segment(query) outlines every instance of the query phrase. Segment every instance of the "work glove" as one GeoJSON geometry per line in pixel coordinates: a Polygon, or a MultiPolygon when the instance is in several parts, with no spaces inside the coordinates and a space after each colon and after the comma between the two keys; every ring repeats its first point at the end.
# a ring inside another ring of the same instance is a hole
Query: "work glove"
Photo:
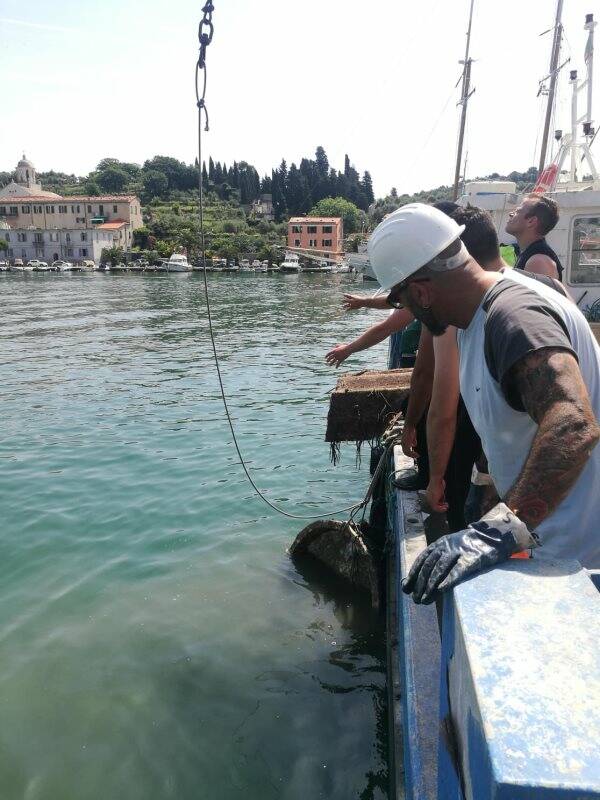
{"type": "Polygon", "coordinates": [[[386,447],[397,442],[399,442],[403,432],[404,422],[401,413],[399,413],[392,418],[385,430],[381,438],[382,444],[386,447]]]}
{"type": "Polygon", "coordinates": [[[441,537],[419,554],[402,586],[403,591],[408,594],[412,593],[415,603],[432,603],[437,594],[448,590],[472,575],[509,559],[512,554],[539,545],[539,539],[504,503],[500,502],[478,521],[471,524],[464,530],[441,537]]]}

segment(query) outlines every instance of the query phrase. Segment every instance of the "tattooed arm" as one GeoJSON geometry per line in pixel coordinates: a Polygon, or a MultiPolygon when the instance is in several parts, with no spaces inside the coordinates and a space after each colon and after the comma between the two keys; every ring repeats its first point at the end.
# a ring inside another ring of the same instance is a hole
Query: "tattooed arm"
{"type": "MultiPolygon", "coordinates": [[[[525,410],[539,426],[526,461],[515,483],[504,498],[506,504],[532,530],[550,515],[568,494],[578,478],[600,437],[600,429],[591,406],[589,397],[576,360],[572,354],[559,348],[545,348],[526,355],[513,366],[507,377],[507,388],[511,396],[519,398],[525,410]]],[[[596,491],[597,487],[590,487],[590,491],[596,491]]]]}

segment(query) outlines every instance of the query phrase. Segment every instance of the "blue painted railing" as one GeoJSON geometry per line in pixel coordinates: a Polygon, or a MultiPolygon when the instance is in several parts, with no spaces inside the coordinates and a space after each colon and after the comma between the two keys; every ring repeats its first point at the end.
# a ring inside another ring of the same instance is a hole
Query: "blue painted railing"
{"type": "MultiPolygon", "coordinates": [[[[400,581],[425,543],[424,518],[413,494],[390,488],[390,585],[392,608],[390,636],[398,686],[391,687],[396,721],[396,757],[403,765],[405,798],[414,800],[600,800],[600,595],[592,577],[576,563],[545,558],[541,549],[532,560],[515,560],[470,579],[445,597],[441,649],[435,606],[417,606],[400,591],[400,581]]],[[[397,472],[410,464],[396,447],[394,468],[397,472]]]]}

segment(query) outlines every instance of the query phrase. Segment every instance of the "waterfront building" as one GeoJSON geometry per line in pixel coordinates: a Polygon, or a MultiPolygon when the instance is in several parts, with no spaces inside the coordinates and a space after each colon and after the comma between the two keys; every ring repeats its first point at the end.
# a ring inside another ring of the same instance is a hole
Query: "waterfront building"
{"type": "Polygon", "coordinates": [[[8,259],[20,258],[26,260],[35,258],[50,262],[60,259],[77,261],[91,260],[99,264],[102,250],[117,246],[127,250],[131,249],[134,230],[143,225],[140,201],[133,195],[78,196],[64,197],[55,193],[44,191],[37,179],[35,168],[24,156],[17,166],[12,183],[0,190],[0,236],[8,243],[8,259]]]}
{"type": "Polygon", "coordinates": [[[287,244],[289,249],[300,254],[308,254],[338,262],[343,259],[343,220],[339,217],[292,217],[288,223],[287,244]]]}

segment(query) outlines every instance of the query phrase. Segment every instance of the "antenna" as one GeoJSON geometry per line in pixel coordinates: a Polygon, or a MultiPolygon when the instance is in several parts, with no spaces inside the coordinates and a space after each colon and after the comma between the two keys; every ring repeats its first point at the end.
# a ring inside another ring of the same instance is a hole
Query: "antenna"
{"type": "Polygon", "coordinates": [[[571,123],[570,132],[563,135],[561,130],[556,132],[557,141],[560,137],[561,146],[556,161],[557,167],[558,176],[566,159],[570,154],[569,181],[570,185],[577,182],[578,155],[582,154],[579,162],[586,161],[593,181],[598,181],[598,173],[590,150],[595,134],[593,126],[592,110],[593,57],[594,35],[594,29],[597,23],[593,20],[593,14],[587,14],[584,29],[588,31],[588,37],[585,49],[586,79],[579,80],[577,70],[570,70],[571,98],[571,123]],[[582,117],[578,117],[578,94],[587,88],[587,99],[586,110],[582,117]],[[583,135],[580,139],[578,133],[578,127],[581,123],[583,135]]]}
{"type": "Polygon", "coordinates": [[[471,0],[464,61],[458,62],[463,64],[463,68],[461,98],[458,105],[462,105],[459,134],[453,193],[453,199],[456,200],[458,196],[462,158],[462,153],[468,101],[474,91],[470,91],[470,80],[472,59],[469,57],[474,0],[471,0]]]}

